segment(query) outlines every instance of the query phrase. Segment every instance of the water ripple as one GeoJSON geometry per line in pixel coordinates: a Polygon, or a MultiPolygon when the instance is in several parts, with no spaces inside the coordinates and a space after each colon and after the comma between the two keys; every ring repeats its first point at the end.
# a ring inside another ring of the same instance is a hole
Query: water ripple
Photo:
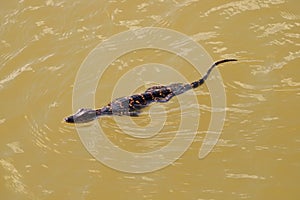
{"type": "Polygon", "coordinates": [[[265,74],[269,73],[272,71],[281,69],[290,63],[290,62],[300,58],[300,50],[296,51],[292,51],[288,52],[288,55],[283,56],[283,58],[281,60],[267,64],[263,65],[255,65],[257,66],[256,69],[251,72],[251,73],[255,75],[260,73],[265,74]]]}
{"type": "Polygon", "coordinates": [[[242,174],[226,173],[226,177],[228,178],[239,179],[256,179],[263,180],[267,179],[265,177],[256,175],[242,174]]]}
{"type": "Polygon", "coordinates": [[[6,172],[3,176],[4,179],[6,183],[6,185],[14,191],[20,193],[28,194],[27,187],[23,181],[23,177],[17,169],[9,160],[1,159],[0,160],[0,164],[6,171],[6,172]]]}
{"type": "Polygon", "coordinates": [[[230,16],[230,17],[238,14],[243,13],[246,11],[259,10],[263,8],[268,8],[273,5],[283,4],[286,1],[282,0],[245,0],[241,1],[236,1],[224,4],[220,6],[215,7],[211,9],[204,13],[204,16],[207,16],[212,13],[217,12],[220,14],[218,15],[226,15],[230,16]]]}

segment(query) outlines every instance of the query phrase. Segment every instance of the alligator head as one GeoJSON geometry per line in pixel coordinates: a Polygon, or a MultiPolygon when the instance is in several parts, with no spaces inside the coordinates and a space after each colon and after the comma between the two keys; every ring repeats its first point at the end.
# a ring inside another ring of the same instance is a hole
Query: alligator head
{"type": "Polygon", "coordinates": [[[92,121],[96,119],[97,118],[97,114],[96,110],[83,108],[81,109],[79,109],[75,114],[70,116],[66,118],[65,117],[65,122],[70,123],[84,123],[92,121]]]}

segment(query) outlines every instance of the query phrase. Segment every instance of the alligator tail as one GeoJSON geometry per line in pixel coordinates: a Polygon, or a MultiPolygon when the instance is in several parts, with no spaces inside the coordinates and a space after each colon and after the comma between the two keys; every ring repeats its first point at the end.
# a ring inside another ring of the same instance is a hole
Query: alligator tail
{"type": "Polygon", "coordinates": [[[235,59],[223,59],[225,60],[221,60],[216,62],[210,67],[205,75],[199,80],[191,83],[192,88],[196,88],[201,85],[203,84],[210,74],[213,69],[214,68],[220,64],[227,62],[236,61],[238,60],[235,59]]]}

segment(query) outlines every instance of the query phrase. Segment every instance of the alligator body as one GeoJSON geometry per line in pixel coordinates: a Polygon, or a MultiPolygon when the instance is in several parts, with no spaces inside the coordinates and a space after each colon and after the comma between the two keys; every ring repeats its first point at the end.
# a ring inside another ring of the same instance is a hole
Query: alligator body
{"type": "Polygon", "coordinates": [[[214,67],[218,65],[226,62],[237,61],[236,59],[225,59],[214,63],[208,70],[207,72],[201,79],[191,83],[174,83],[169,85],[163,86],[154,86],[149,88],[144,92],[140,94],[136,94],[126,97],[117,98],[107,105],[99,109],[88,109],[84,108],[77,111],[75,114],[65,118],[65,122],[70,123],[84,123],[92,121],[96,119],[101,116],[110,115],[117,115],[138,116],[141,110],[142,109],[147,106],[154,102],[161,102],[159,103],[167,102],[173,97],[181,94],[187,91],[198,87],[203,84],[208,77],[214,67]]]}

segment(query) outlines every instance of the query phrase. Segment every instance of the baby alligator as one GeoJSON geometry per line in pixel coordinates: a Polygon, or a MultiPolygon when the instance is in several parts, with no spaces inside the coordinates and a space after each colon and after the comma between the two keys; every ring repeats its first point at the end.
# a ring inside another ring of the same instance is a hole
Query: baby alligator
{"type": "Polygon", "coordinates": [[[204,83],[206,79],[207,79],[213,68],[222,63],[233,61],[238,61],[235,59],[225,59],[214,63],[208,70],[206,74],[199,80],[191,83],[174,83],[169,85],[163,86],[155,86],[148,88],[145,92],[140,94],[136,94],[126,97],[117,98],[107,105],[99,109],[89,109],[83,108],[77,111],[75,114],[65,118],[65,122],[70,123],[84,123],[92,121],[96,119],[101,116],[108,115],[117,115],[138,116],[141,109],[147,106],[153,102],[168,102],[171,98],[175,96],[183,93],[191,89],[196,88],[204,83]]]}

